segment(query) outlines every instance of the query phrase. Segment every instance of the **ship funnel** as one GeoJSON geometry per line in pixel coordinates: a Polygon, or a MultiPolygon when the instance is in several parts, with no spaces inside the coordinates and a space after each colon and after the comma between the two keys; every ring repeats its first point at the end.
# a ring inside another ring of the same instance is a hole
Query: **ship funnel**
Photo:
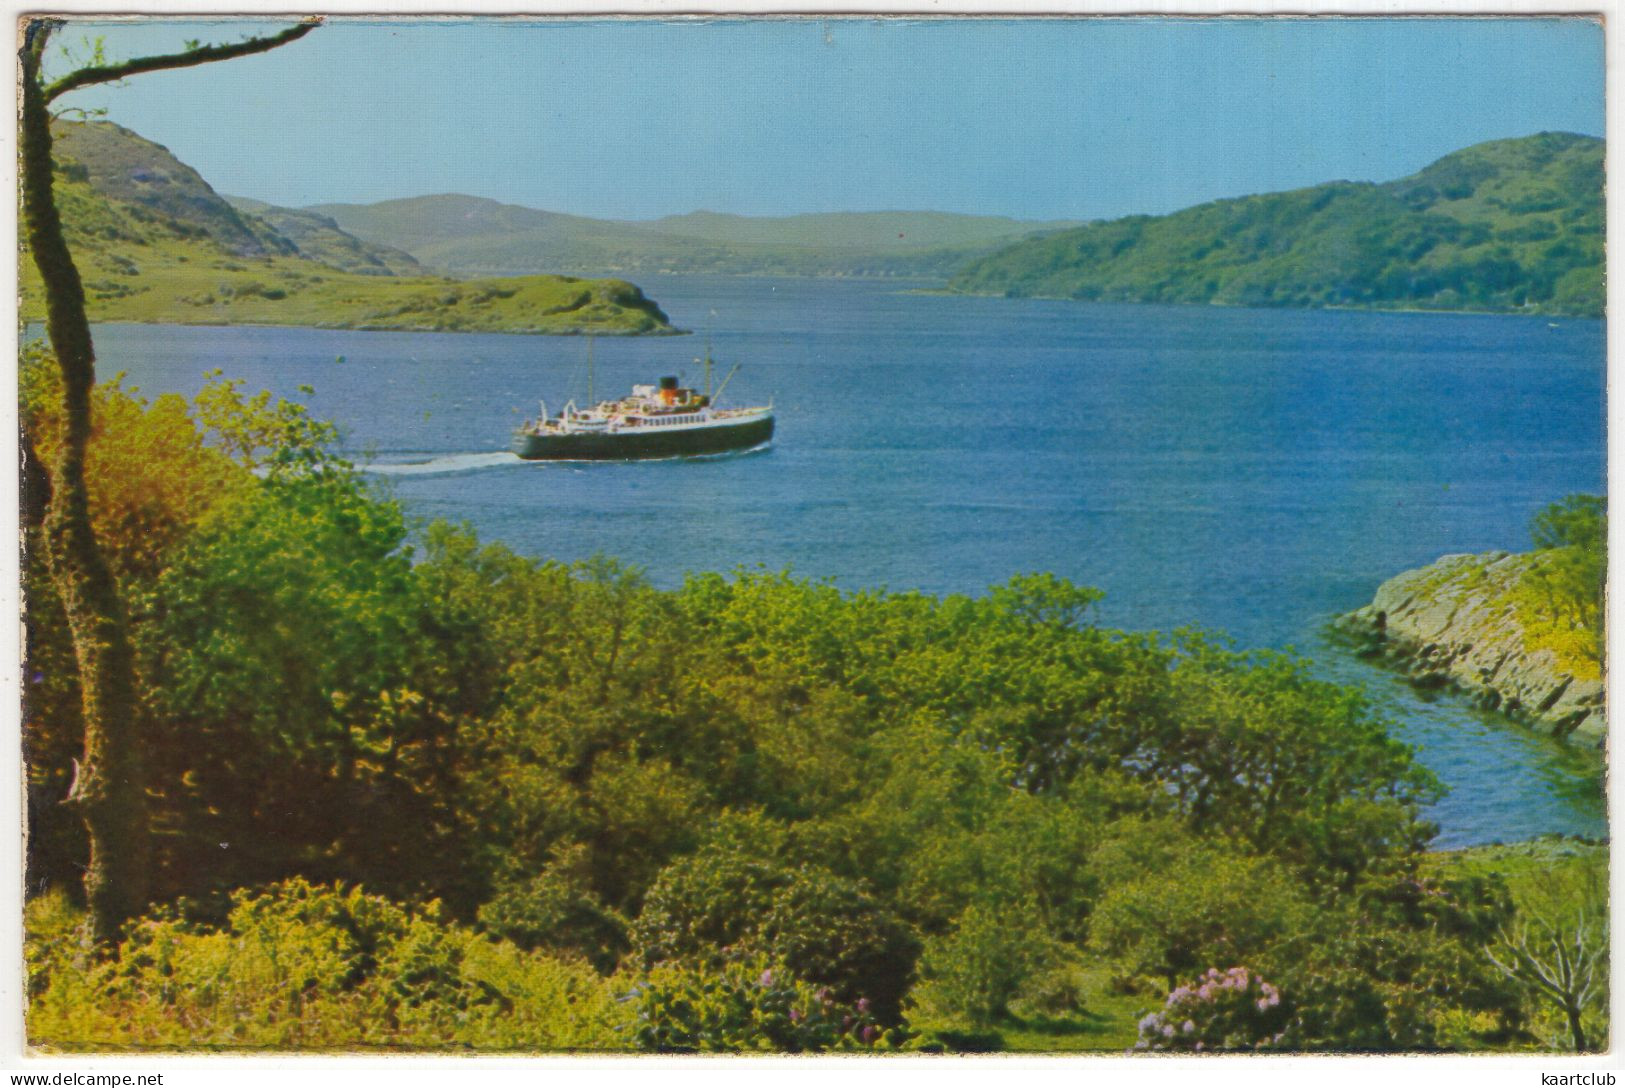
{"type": "Polygon", "coordinates": [[[675,376],[664,376],[659,379],[659,395],[662,402],[668,405],[673,404],[676,399],[679,379],[675,376]]]}

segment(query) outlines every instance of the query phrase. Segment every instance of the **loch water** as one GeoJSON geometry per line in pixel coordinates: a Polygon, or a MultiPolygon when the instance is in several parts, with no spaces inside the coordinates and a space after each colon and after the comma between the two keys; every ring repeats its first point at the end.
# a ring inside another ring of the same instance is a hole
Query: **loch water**
{"type": "Polygon", "coordinates": [[[563,337],[115,325],[96,328],[102,374],[123,371],[146,394],[196,391],[209,368],[294,398],[308,384],[311,411],[340,425],[343,445],[420,517],[461,521],[525,554],[572,560],[603,553],[642,567],[657,585],[676,585],[686,572],[761,566],[857,588],[976,594],[1021,572],[1048,571],[1106,591],[1100,622],[1134,630],[1195,626],[1227,632],[1242,647],[1295,648],[1329,679],[1365,686],[1378,710],[1452,790],[1432,811],[1444,846],[1520,839],[1547,832],[1600,836],[1607,827],[1598,760],[1448,697],[1430,698],[1350,656],[1324,635],[1329,618],[1367,602],[1382,580],[1447,553],[1527,549],[1529,517],[1556,497],[1605,488],[1605,341],[1602,321],[1480,315],[1232,309],[967,298],[929,294],[896,282],[660,276],[641,284],[691,336],[595,340],[593,375],[600,398],[670,373],[699,385],[708,340],[722,375],[741,362],[724,401],[775,404],[779,428],[771,449],[715,458],[615,464],[524,463],[505,452],[511,430],[545,398],[551,411],[587,394],[587,341],[563,337]]]}

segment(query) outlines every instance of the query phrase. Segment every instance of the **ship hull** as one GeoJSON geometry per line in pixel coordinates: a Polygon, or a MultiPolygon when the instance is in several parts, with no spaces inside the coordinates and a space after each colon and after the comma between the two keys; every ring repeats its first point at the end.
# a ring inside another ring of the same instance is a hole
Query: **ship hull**
{"type": "Polygon", "coordinates": [[[516,436],[513,449],[521,459],[603,461],[638,460],[713,454],[753,448],[771,440],[774,428],[773,416],[765,416],[736,423],[640,432],[542,434],[522,433],[516,436]]]}

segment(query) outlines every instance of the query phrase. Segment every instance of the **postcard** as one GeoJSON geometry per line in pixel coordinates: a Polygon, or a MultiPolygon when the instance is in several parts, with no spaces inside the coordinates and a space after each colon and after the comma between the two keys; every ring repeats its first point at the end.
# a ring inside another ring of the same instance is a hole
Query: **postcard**
{"type": "Polygon", "coordinates": [[[844,1058],[858,1077],[920,1071],[928,1056],[1040,1058],[1129,1078],[1179,1059],[1325,1055],[1598,1056],[1610,1051],[1606,663],[1605,32],[1595,17],[109,16],[31,14],[18,21],[23,876],[21,1052],[46,1071],[69,1059],[288,1055],[844,1058]]]}

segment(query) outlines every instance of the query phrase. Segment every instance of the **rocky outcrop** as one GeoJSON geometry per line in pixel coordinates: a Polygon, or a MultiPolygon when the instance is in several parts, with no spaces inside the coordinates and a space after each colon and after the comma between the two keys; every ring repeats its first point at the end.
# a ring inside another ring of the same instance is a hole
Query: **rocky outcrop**
{"type": "Polygon", "coordinates": [[[1370,605],[1337,619],[1335,626],[1356,639],[1361,654],[1401,670],[1419,687],[1457,689],[1484,706],[1580,744],[1600,747],[1606,738],[1605,689],[1601,679],[1574,675],[1577,670],[1564,668],[1552,649],[1528,649],[1513,597],[1531,559],[1526,555],[1496,552],[1480,555],[1449,555],[1424,568],[1403,573],[1382,584],[1370,605]]]}

